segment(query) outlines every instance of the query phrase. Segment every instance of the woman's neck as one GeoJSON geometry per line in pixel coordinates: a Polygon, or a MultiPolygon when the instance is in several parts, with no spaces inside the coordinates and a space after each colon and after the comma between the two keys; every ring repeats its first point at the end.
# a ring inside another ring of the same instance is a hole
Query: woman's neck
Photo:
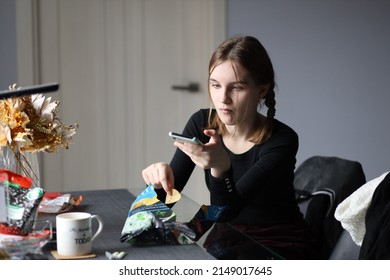
{"type": "Polygon", "coordinates": [[[262,124],[265,118],[265,117],[258,113],[255,118],[254,117],[252,122],[246,122],[241,125],[227,126],[226,125],[227,133],[222,136],[223,140],[226,147],[231,151],[236,154],[240,154],[245,152],[254,146],[254,143],[251,141],[253,137],[254,133],[262,124]]]}
{"type": "Polygon", "coordinates": [[[226,134],[227,137],[231,137],[238,140],[241,139],[242,141],[246,140],[248,141],[252,138],[255,131],[257,131],[262,124],[265,119],[264,115],[259,114],[255,114],[257,115],[251,119],[253,120],[247,120],[242,123],[243,124],[237,125],[226,126],[227,133],[226,134]]]}

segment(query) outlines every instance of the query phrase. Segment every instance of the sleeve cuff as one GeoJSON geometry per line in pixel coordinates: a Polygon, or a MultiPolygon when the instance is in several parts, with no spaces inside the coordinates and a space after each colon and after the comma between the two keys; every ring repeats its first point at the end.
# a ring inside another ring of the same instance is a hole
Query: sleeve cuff
{"type": "Polygon", "coordinates": [[[232,196],[235,196],[235,187],[234,183],[232,170],[229,170],[229,171],[225,177],[221,178],[216,178],[210,175],[210,191],[211,203],[215,205],[228,205],[230,200],[232,196]]]}

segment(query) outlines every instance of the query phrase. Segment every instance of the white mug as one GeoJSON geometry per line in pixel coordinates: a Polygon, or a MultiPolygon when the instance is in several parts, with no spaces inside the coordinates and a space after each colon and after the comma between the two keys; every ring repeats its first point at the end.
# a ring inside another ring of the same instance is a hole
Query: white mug
{"type": "Polygon", "coordinates": [[[70,212],[57,215],[56,218],[57,251],[58,255],[69,256],[79,256],[86,255],[92,252],[92,241],[101,233],[104,224],[101,218],[97,215],[93,215],[83,212],[70,212]],[[96,234],[92,235],[92,222],[93,218],[97,220],[99,224],[96,234]]]}

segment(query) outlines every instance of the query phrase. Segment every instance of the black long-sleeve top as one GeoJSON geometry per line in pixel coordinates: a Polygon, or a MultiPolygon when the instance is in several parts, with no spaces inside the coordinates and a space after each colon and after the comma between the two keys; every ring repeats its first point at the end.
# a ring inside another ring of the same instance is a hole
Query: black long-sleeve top
{"type": "MultiPolygon", "coordinates": [[[[205,182],[210,192],[210,204],[230,206],[224,218],[233,224],[248,225],[269,225],[298,223],[304,219],[296,203],[293,184],[295,166],[298,147],[298,137],[294,130],[278,120],[274,120],[272,136],[264,143],[255,145],[248,151],[242,154],[234,154],[224,146],[231,160],[231,169],[224,178],[216,178],[212,176],[209,169],[205,171],[205,182]]],[[[175,188],[182,191],[193,171],[195,165],[188,156],[179,149],[177,149],[170,163],[175,179],[175,188]]],[[[210,140],[202,131],[207,127],[209,109],[201,109],[191,116],[182,133],[187,136],[195,136],[205,143],[210,140]]],[[[198,187],[203,187],[200,181],[198,187]]],[[[217,113],[213,109],[213,114],[217,113]]]]}

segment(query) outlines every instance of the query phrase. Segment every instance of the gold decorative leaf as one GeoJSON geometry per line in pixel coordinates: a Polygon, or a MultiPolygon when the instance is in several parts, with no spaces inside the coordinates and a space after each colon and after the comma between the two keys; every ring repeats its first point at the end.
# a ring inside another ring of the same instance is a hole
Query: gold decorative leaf
{"type": "MultiPolygon", "coordinates": [[[[59,146],[67,149],[71,141],[79,126],[77,122],[71,125],[65,125],[57,116],[59,101],[51,101],[51,97],[46,97],[41,94],[35,94],[30,96],[11,98],[0,100],[0,147],[8,146],[12,149],[18,148],[20,151],[37,152],[55,152],[59,146]]],[[[17,90],[16,83],[10,86],[10,90],[17,90]]]]}

